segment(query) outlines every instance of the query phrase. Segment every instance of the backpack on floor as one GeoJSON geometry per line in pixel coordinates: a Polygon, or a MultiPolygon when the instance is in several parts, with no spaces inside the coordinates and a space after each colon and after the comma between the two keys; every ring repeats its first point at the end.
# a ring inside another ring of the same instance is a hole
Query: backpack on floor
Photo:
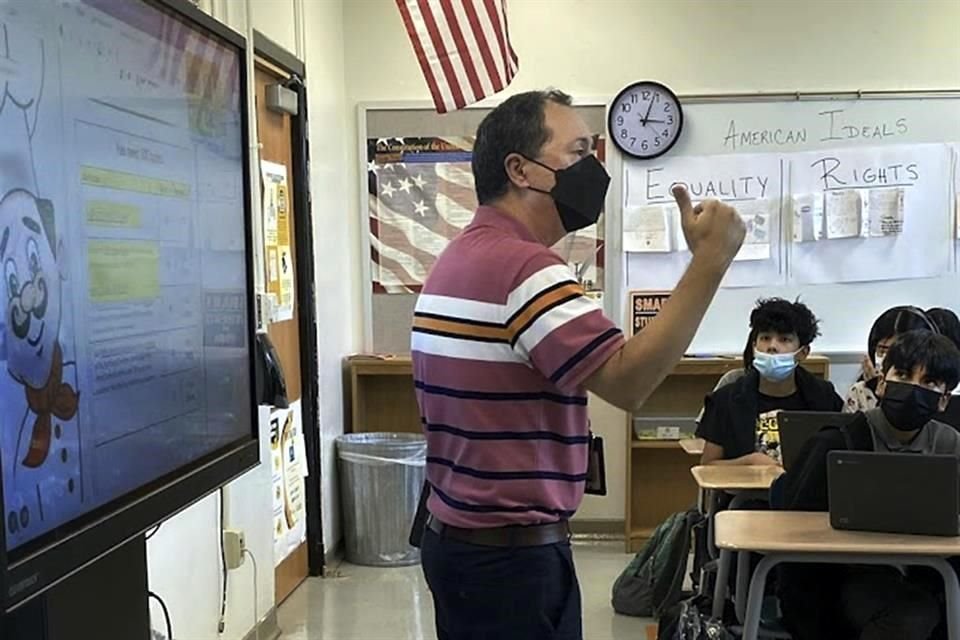
{"type": "Polygon", "coordinates": [[[663,614],[658,623],[658,629],[657,640],[734,640],[734,636],[728,631],[721,621],[713,618],[709,615],[711,607],[711,597],[703,595],[697,595],[676,604],[663,614]]]}
{"type": "Polygon", "coordinates": [[[683,592],[682,588],[689,557],[693,527],[704,519],[696,508],[673,514],[656,528],[647,544],[633,559],[614,583],[612,591],[612,606],[616,612],[626,615],[645,617],[659,617],[664,611],[690,595],[683,592]]]}

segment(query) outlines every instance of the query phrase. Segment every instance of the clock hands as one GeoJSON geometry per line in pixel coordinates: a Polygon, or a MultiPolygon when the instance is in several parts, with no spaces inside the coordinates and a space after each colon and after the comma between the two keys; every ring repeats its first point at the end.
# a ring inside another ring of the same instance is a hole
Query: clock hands
{"type": "Polygon", "coordinates": [[[652,97],[648,105],[648,108],[645,115],[641,121],[642,126],[646,126],[647,122],[649,121],[649,117],[651,113],[653,104],[653,100],[652,97]]]}

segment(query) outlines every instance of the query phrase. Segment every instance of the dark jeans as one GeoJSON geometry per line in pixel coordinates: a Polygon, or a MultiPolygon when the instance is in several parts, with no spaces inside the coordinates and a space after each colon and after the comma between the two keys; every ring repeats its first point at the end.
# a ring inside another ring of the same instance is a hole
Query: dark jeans
{"type": "Polygon", "coordinates": [[[428,528],[424,535],[421,551],[423,571],[433,596],[439,640],[582,640],[581,596],[569,543],[532,547],[501,548],[472,545],[441,537],[428,528]]]}
{"type": "Polygon", "coordinates": [[[853,628],[860,631],[859,640],[928,640],[939,623],[941,615],[938,597],[923,584],[906,578],[894,568],[882,567],[851,567],[840,587],[840,602],[844,617],[853,628]]]}

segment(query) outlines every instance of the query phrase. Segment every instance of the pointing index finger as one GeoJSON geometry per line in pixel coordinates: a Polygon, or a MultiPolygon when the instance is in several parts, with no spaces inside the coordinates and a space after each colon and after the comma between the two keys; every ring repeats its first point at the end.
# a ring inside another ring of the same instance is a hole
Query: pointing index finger
{"type": "Polygon", "coordinates": [[[687,189],[680,185],[673,186],[672,192],[680,211],[682,220],[686,223],[691,222],[695,216],[695,212],[687,189]]]}

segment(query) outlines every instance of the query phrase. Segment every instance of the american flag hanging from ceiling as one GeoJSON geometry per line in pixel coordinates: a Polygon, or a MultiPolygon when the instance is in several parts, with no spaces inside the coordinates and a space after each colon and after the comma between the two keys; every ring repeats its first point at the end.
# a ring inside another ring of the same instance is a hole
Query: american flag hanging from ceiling
{"type": "Polygon", "coordinates": [[[501,91],[509,85],[519,68],[519,60],[510,43],[505,0],[396,0],[402,19],[438,112],[443,113],[460,109],[501,91]]]}

